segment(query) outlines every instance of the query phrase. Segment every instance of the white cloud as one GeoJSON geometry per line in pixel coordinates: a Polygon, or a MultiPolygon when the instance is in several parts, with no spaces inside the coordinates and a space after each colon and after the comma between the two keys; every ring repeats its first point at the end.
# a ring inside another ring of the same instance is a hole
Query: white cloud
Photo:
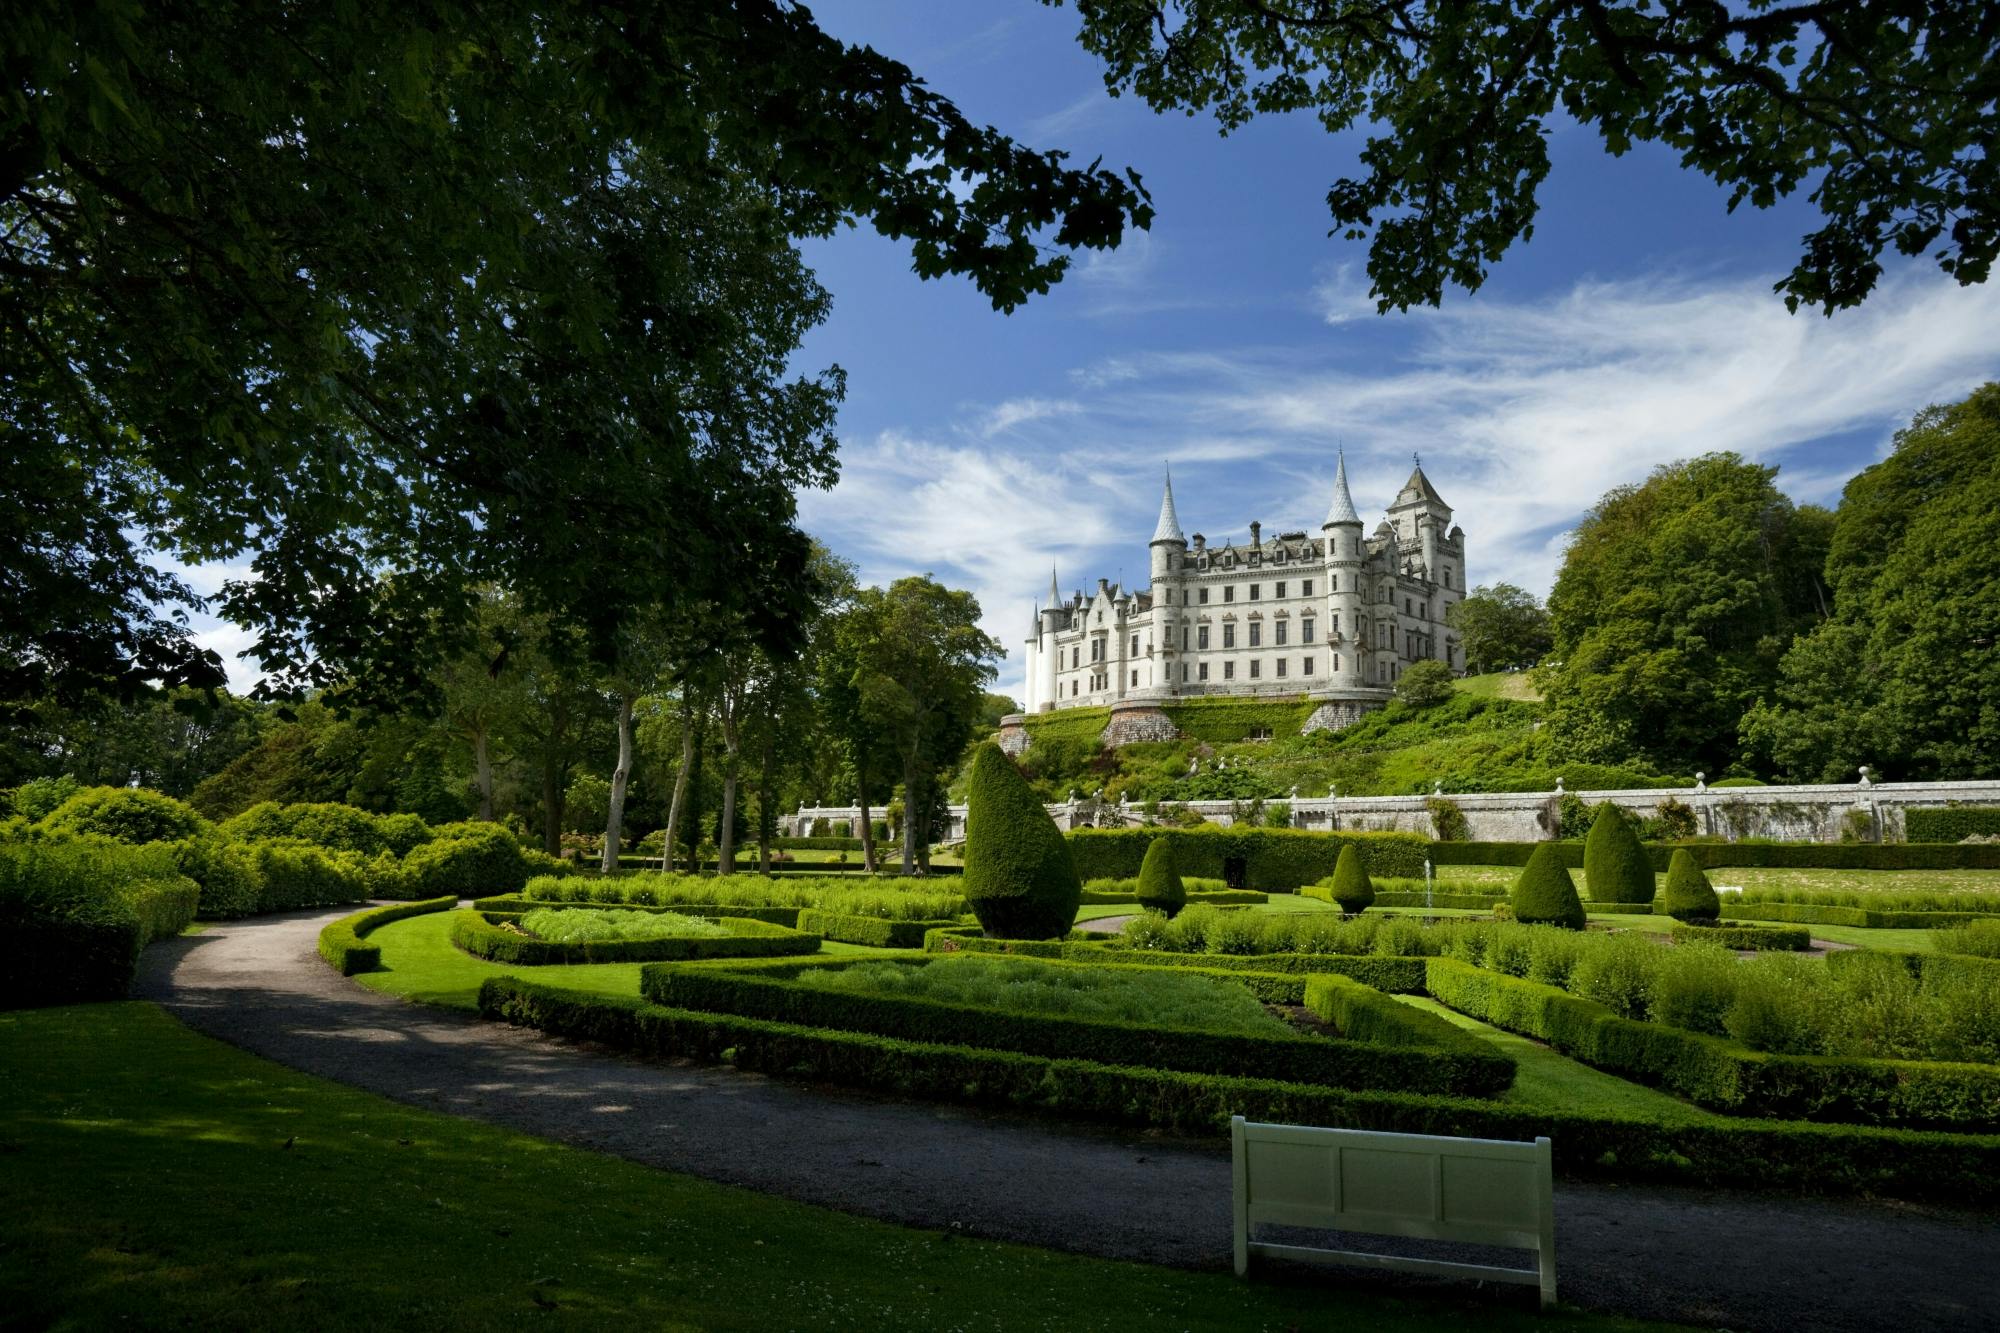
{"type": "Polygon", "coordinates": [[[1112,105],[1112,98],[1106,89],[1099,87],[1085,94],[1066,106],[1029,121],[1027,127],[1029,141],[1038,143],[1070,133],[1094,122],[1112,105]]]}
{"type": "Polygon", "coordinates": [[[240,655],[247,652],[256,637],[252,631],[224,622],[215,622],[212,628],[197,631],[192,637],[203,647],[217,652],[222,658],[228,677],[228,688],[233,694],[246,695],[262,679],[263,673],[254,656],[247,659],[240,655]]]}
{"type": "Polygon", "coordinates": [[[1071,400],[1032,398],[1006,400],[985,411],[976,428],[978,435],[988,438],[1008,432],[1015,427],[1048,419],[1052,417],[1074,415],[1082,411],[1081,405],[1071,400]]]}

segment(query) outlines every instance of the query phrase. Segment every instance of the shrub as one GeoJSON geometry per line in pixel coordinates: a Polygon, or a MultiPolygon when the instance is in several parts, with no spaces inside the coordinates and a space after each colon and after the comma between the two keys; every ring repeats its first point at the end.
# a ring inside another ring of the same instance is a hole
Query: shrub
{"type": "Polygon", "coordinates": [[[14,789],[11,795],[11,813],[31,823],[42,820],[81,789],[76,777],[64,774],[59,776],[33,779],[14,789]]]}
{"type": "Polygon", "coordinates": [[[1330,886],[1333,901],[1339,905],[1345,914],[1358,915],[1374,902],[1375,895],[1373,886],[1359,854],[1354,846],[1350,845],[1342,848],[1330,886]]]}
{"type": "Polygon", "coordinates": [[[1513,888],[1509,901],[1515,919],[1526,924],[1549,924],[1580,932],[1586,925],[1585,911],[1569,874],[1550,843],[1537,846],[1513,888]]]}
{"type": "Polygon", "coordinates": [[[673,935],[649,938],[586,939],[574,942],[538,939],[501,926],[506,917],[465,909],[452,913],[450,937],[454,946],[474,956],[505,965],[529,966],[652,961],[797,956],[818,952],[820,937],[769,923],[741,918],[719,918],[726,933],[710,936],[673,935]]]}
{"type": "Polygon", "coordinates": [[[1827,1002],[1827,970],[1808,961],[1789,957],[1759,957],[1739,965],[1735,997],[1723,1020],[1728,1034],[1754,1050],[1783,1054],[1819,1054],[1824,1048],[1822,1011],[1827,1002]]]}
{"type": "Polygon", "coordinates": [[[929,930],[956,924],[954,920],[941,918],[919,919],[891,919],[876,915],[857,915],[816,908],[804,908],[797,913],[797,928],[839,942],[887,948],[921,948],[929,930]]]}
{"type": "Polygon", "coordinates": [[[1676,942],[1697,941],[1711,943],[1729,950],[1805,951],[1811,947],[1811,934],[1804,928],[1758,925],[1735,921],[1707,922],[1678,922],[1672,929],[1672,937],[1676,942]]]}
{"type": "Polygon", "coordinates": [[[1565,989],[1602,1005],[1623,1018],[1642,1019],[1647,1015],[1649,993],[1662,948],[1651,939],[1635,933],[1623,932],[1592,941],[1579,957],[1565,989]]]}
{"type": "Polygon", "coordinates": [[[1341,848],[1351,844],[1364,850],[1372,873],[1421,877],[1428,843],[1416,834],[1387,832],[1322,833],[1303,830],[1208,826],[1188,829],[1155,827],[1079,830],[1065,835],[1080,875],[1086,879],[1136,877],[1149,844],[1164,837],[1174,844],[1177,868],[1184,877],[1228,879],[1240,873],[1240,888],[1290,892],[1333,875],[1341,848]]]}
{"type": "Polygon", "coordinates": [[[1728,949],[1712,943],[1676,941],[1674,948],[1663,950],[1653,969],[1647,996],[1647,1010],[1651,1020],[1687,1030],[1717,1036],[1726,1034],[1724,1017],[1735,997],[1739,961],[1728,949]]]}
{"type": "Polygon", "coordinates": [[[1680,922],[1714,922],[1721,914],[1720,900],[1706,876],[1684,848],[1676,848],[1673,854],[1668,873],[1664,896],[1666,912],[1680,922]]]}
{"type": "Polygon", "coordinates": [[[1434,796],[1426,799],[1426,808],[1431,820],[1436,840],[1442,842],[1466,841],[1470,833],[1470,825],[1460,806],[1449,798],[1434,796]]]}
{"type": "Polygon", "coordinates": [[[1654,876],[1646,851],[1624,814],[1608,801],[1599,806],[1585,841],[1584,864],[1592,901],[1605,904],[1651,904],[1655,896],[1654,876]]]}
{"type": "Polygon", "coordinates": [[[1970,836],[2000,836],[2000,807],[1979,807],[1953,804],[1941,809],[1910,809],[1905,812],[1905,837],[1911,843],[1956,843],[1970,836]]]}
{"type": "Polygon", "coordinates": [[[459,896],[520,892],[528,881],[528,867],[518,843],[502,826],[490,823],[463,823],[441,827],[433,840],[413,850],[403,861],[411,892],[425,898],[449,895],[459,896]]]}
{"type": "Polygon", "coordinates": [[[123,998],[141,950],[154,938],[178,933],[193,919],[199,890],[193,881],[180,873],[172,850],[161,846],[130,846],[99,838],[0,844],[0,935],[7,940],[8,958],[0,973],[0,1009],[123,998]]]}
{"type": "Polygon", "coordinates": [[[341,803],[281,803],[265,800],[221,823],[222,835],[235,841],[300,840],[332,850],[356,852],[371,857],[393,849],[399,856],[429,836],[428,826],[413,816],[396,817],[404,821],[413,820],[423,835],[415,838],[407,823],[398,823],[397,829],[410,846],[394,850],[384,830],[382,817],[341,803]]]}
{"type": "Polygon", "coordinates": [[[1137,887],[1136,902],[1149,911],[1157,911],[1170,918],[1177,914],[1186,904],[1187,892],[1176,867],[1172,843],[1165,839],[1157,839],[1150,844],[1143,861],[1137,887]]]}
{"type": "Polygon", "coordinates": [[[71,796],[40,822],[40,830],[51,835],[94,835],[130,845],[179,841],[206,831],[210,825],[187,804],[160,793],[141,788],[96,787],[84,789],[71,796]]]}
{"type": "Polygon", "coordinates": [[[1656,814],[1652,819],[1645,821],[1644,834],[1649,840],[1668,842],[1695,838],[1699,829],[1694,809],[1675,797],[1669,796],[1662,799],[1658,805],[1656,814]]]}
{"type": "Polygon", "coordinates": [[[1080,903],[1081,885],[1067,842],[1009,758],[993,745],[982,745],[975,754],[967,784],[967,821],[963,893],[988,936],[1013,939],[1057,939],[1069,932],[1080,903]]]}
{"type": "Polygon", "coordinates": [[[539,939],[563,943],[675,937],[721,937],[730,933],[728,928],[706,918],[675,913],[608,909],[568,908],[539,908],[523,914],[517,923],[520,929],[539,939]]]}
{"type": "Polygon", "coordinates": [[[177,862],[181,870],[200,886],[199,915],[207,919],[227,919],[250,915],[259,910],[261,879],[250,847],[246,844],[231,842],[212,832],[173,844],[177,862]]]}
{"type": "Polygon", "coordinates": [[[1934,947],[1941,953],[2000,959],[2000,920],[1983,920],[1969,922],[1959,927],[1934,930],[1932,934],[1934,947]]]}
{"type": "Polygon", "coordinates": [[[1454,677],[1450,667],[1436,660],[1424,660],[1413,664],[1401,674],[1394,687],[1397,698],[1412,709],[1424,709],[1448,702],[1455,692],[1454,677]]]}
{"type": "Polygon", "coordinates": [[[257,912],[273,912],[362,901],[367,895],[367,883],[360,858],[351,853],[332,852],[310,843],[273,841],[243,845],[258,882],[257,912]]]}

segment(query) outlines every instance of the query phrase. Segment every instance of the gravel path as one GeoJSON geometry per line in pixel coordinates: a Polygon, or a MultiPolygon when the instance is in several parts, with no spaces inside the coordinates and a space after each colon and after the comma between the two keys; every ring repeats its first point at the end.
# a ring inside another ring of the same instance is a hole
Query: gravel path
{"type": "MultiPolygon", "coordinates": [[[[788,1084],[726,1068],[652,1063],[378,995],[334,974],[314,952],[318,928],[341,913],[316,911],[219,926],[148,949],[135,989],[196,1029],[283,1064],[420,1106],[479,1119],[709,1179],[896,1222],[1148,1262],[1215,1268],[1228,1263],[1229,1161],[1219,1145],[788,1084]]],[[[1992,1329],[2000,1319],[2000,1219],[1907,1206],[1558,1182],[1558,1264],[1563,1299],[1585,1307],[1740,1330],[1992,1329]]],[[[1349,1273],[1338,1282],[1376,1281],[1349,1273]]]]}

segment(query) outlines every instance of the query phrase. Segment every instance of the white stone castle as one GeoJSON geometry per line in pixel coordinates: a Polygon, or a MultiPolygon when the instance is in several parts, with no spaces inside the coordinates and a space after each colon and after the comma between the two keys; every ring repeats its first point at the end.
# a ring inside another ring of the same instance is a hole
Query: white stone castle
{"type": "Polygon", "coordinates": [[[1458,670],[1464,665],[1456,633],[1445,626],[1445,610],[1466,591],[1464,535],[1418,463],[1373,534],[1366,536],[1349,492],[1343,455],[1338,464],[1331,505],[1318,536],[1288,531],[1267,539],[1252,521],[1247,545],[1211,548],[1202,534],[1183,536],[1168,476],[1150,552],[1151,588],[1129,592],[1100,578],[1095,592],[1062,599],[1052,574],[1049,606],[1037,610],[1027,649],[1027,711],[1160,702],[1192,696],[1307,696],[1323,702],[1308,728],[1344,725],[1389,699],[1398,676],[1412,663],[1435,658],[1458,670]]]}

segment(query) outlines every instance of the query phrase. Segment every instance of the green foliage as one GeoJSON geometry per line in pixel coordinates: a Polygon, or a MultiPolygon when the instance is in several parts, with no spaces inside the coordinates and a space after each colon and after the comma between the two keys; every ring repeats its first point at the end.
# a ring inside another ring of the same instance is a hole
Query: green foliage
{"type": "Polygon", "coordinates": [[[1160,828],[1082,829],[1065,836],[1084,879],[1135,877],[1152,842],[1164,838],[1173,841],[1176,866],[1185,875],[1226,880],[1233,869],[1240,869],[1243,886],[1262,891],[1290,891],[1322,880],[1335,873],[1341,849],[1351,845],[1362,849],[1372,869],[1385,874],[1421,876],[1427,843],[1416,835],[1395,833],[1327,833],[1234,826],[1171,830],[1160,828]]]}
{"type": "Polygon", "coordinates": [[[12,813],[32,823],[42,820],[77,793],[81,784],[67,773],[58,776],[37,778],[24,783],[9,793],[12,813]]]}
{"type": "Polygon", "coordinates": [[[93,835],[132,845],[177,841],[197,835],[208,827],[206,821],[185,803],[144,788],[94,787],[77,792],[39,822],[39,829],[56,836],[93,835]]]}
{"type": "Polygon", "coordinates": [[[1534,850],[1510,894],[1510,905],[1515,919],[1525,924],[1548,924],[1579,931],[1586,926],[1585,912],[1568,871],[1550,844],[1540,844],[1534,850]]]}
{"type": "Polygon", "coordinates": [[[822,908],[803,908],[798,913],[796,927],[829,940],[880,948],[921,948],[929,931],[943,925],[956,925],[956,918],[916,918],[850,914],[822,908]]]}
{"type": "Polygon", "coordinates": [[[1031,739],[1029,754],[1033,754],[1036,747],[1051,743],[1082,745],[1094,753],[1100,735],[1109,721],[1110,711],[1107,706],[1058,710],[1026,715],[1024,724],[1031,739]]]}
{"type": "Polygon", "coordinates": [[[1848,482],[1835,520],[1824,574],[1833,591],[1833,615],[1794,642],[1784,658],[1782,674],[1741,724],[1743,747],[1780,776],[1803,781],[1851,780],[1860,764],[1910,780],[1990,777],[1992,756],[2000,751],[2000,656],[1990,650],[2000,632],[2000,608],[1991,592],[2000,582],[2000,545],[1991,540],[1992,516],[2000,506],[2000,384],[1988,383],[1957,404],[1925,408],[1897,438],[1892,454],[1848,482]]]}
{"type": "Polygon", "coordinates": [[[1810,933],[1802,928],[1763,926],[1734,921],[1715,922],[1706,920],[1693,920],[1676,923],[1670,935],[1675,942],[1707,942],[1729,950],[1803,952],[1811,947],[1810,933]]]}
{"type": "Polygon", "coordinates": [[[1698,824],[1694,809],[1675,797],[1670,796],[1661,800],[1653,817],[1644,821],[1641,835],[1652,841],[1676,841],[1692,839],[1698,834],[1698,824]]]}
{"type": "Polygon", "coordinates": [[[1941,953],[2000,959],[2000,920],[1971,921],[1962,926],[1940,929],[1933,932],[1934,947],[1941,953]]]}
{"type": "Polygon", "coordinates": [[[1375,891],[1360,853],[1351,843],[1341,849],[1335,871],[1329,883],[1332,900],[1348,915],[1360,915],[1375,901],[1375,891]]]}
{"type": "Polygon", "coordinates": [[[180,933],[194,918],[199,888],[180,873],[171,849],[159,843],[134,846],[96,837],[0,843],[0,938],[7,940],[8,958],[0,973],[0,1009],[116,999],[124,995],[141,950],[153,939],[180,933]]]}
{"type": "MultiPolygon", "coordinates": [[[[1683,847],[1704,870],[1724,867],[1871,871],[2000,869],[2000,844],[1892,844],[1880,845],[1693,842],[1683,847]]],[[[1578,843],[1476,842],[1431,844],[1426,853],[1435,865],[1525,865],[1534,852],[1546,845],[1569,868],[1583,867],[1584,848],[1578,843]]],[[[1655,872],[1666,872],[1675,847],[1657,844],[1643,848],[1655,872]]]]}
{"type": "Polygon", "coordinates": [[[644,872],[611,879],[537,877],[525,887],[529,899],[546,902],[581,902],[662,907],[685,906],[728,908],[790,909],[815,908],[843,916],[865,916],[887,921],[927,921],[957,917],[966,911],[965,898],[944,883],[927,878],[861,880],[788,874],[779,878],[742,875],[716,877],[644,872]]]}
{"type": "Polygon", "coordinates": [[[262,802],[223,822],[219,830],[225,838],[238,841],[293,839],[310,842],[330,850],[353,851],[372,857],[384,853],[400,856],[432,839],[432,829],[421,819],[411,814],[381,816],[341,803],[294,803],[262,802]]]}
{"type": "Polygon", "coordinates": [[[247,858],[258,885],[256,912],[271,912],[356,902],[367,898],[369,885],[362,860],[356,854],[331,852],[306,842],[270,842],[245,844],[247,858]]]}
{"type": "Polygon", "coordinates": [[[1460,635],[1467,672],[1477,674],[1536,665],[1547,652],[1552,641],[1547,612],[1533,595],[1514,585],[1502,583],[1490,587],[1480,586],[1446,609],[1446,623],[1460,635]]]}
{"type": "Polygon", "coordinates": [[[1460,806],[1449,798],[1434,796],[1426,800],[1426,809],[1431,821],[1436,840],[1445,842],[1462,841],[1468,838],[1470,833],[1469,823],[1460,806]]]}
{"type": "Polygon", "coordinates": [[[1453,697],[1455,676],[1449,666],[1437,660],[1424,660],[1412,664],[1398,677],[1394,689],[1396,698],[1412,709],[1425,709],[1446,703],[1453,697]]]}
{"type": "Polygon", "coordinates": [[[1070,930],[1080,900],[1081,884],[1069,845],[1010,760],[994,746],[982,745],[974,756],[969,779],[963,894],[989,936],[1012,939],[1059,938],[1070,930]]]}
{"type": "Polygon", "coordinates": [[[1954,803],[1942,809],[1909,809],[1904,814],[1905,835],[1909,842],[1934,842],[1955,843],[1972,836],[2000,837],[2000,807],[1973,807],[1954,803]]]}
{"type": "Polygon", "coordinates": [[[664,911],[638,911],[609,909],[539,908],[522,914],[516,923],[526,933],[539,939],[562,943],[678,937],[722,937],[731,933],[728,928],[711,919],[664,911]]]}
{"type": "Polygon", "coordinates": [[[1632,826],[1618,808],[1607,801],[1598,808],[1585,841],[1584,865],[1593,903],[1650,904],[1655,896],[1655,878],[1649,859],[1632,826]]]}
{"type": "Polygon", "coordinates": [[[1169,702],[1162,707],[1170,721],[1187,737],[1211,744],[1238,742],[1259,736],[1296,737],[1317,704],[1302,696],[1295,699],[1227,698],[1192,698],[1169,702]]]}
{"type": "Polygon", "coordinates": [[[472,956],[505,965],[540,966],[731,958],[794,957],[818,952],[821,938],[780,925],[746,918],[719,917],[724,933],[714,935],[678,933],[644,936],[620,935],[605,938],[592,933],[587,923],[579,928],[586,938],[571,940],[543,940],[506,927],[513,919],[503,914],[466,910],[452,913],[450,943],[472,956]]]}
{"type": "MultiPolygon", "coordinates": [[[[1714,922],[1721,914],[1720,900],[1706,876],[1685,848],[1676,848],[1670,863],[1664,894],[1665,910],[1679,922],[1714,922]]],[[[1593,899],[1597,896],[1595,876],[1591,880],[1593,899]]]]}
{"type": "Polygon", "coordinates": [[[1169,918],[1177,914],[1187,903],[1187,892],[1178,871],[1171,841],[1166,839],[1156,839],[1147,847],[1136,886],[1135,900],[1146,910],[1160,913],[1169,918]]]}
{"type": "Polygon", "coordinates": [[[446,897],[373,908],[345,917],[322,928],[318,938],[318,953],[342,976],[351,976],[380,967],[380,948],[366,942],[364,937],[382,925],[413,916],[450,910],[455,904],[456,898],[446,897]]]}
{"type": "Polygon", "coordinates": [[[410,890],[417,897],[458,896],[519,892],[526,886],[530,872],[518,841],[498,824],[472,822],[438,827],[433,840],[414,849],[403,862],[410,890]]]}

